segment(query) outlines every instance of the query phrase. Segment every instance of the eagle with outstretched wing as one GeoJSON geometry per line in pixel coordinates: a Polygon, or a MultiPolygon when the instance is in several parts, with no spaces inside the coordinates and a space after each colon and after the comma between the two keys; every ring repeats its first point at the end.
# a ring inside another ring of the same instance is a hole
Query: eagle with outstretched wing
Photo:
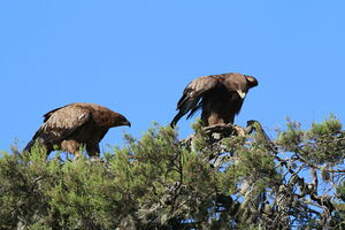
{"type": "Polygon", "coordinates": [[[204,76],[197,78],[190,82],[184,90],[183,94],[177,104],[177,108],[178,112],[171,122],[171,126],[174,127],[182,116],[188,113],[187,119],[191,117],[194,113],[200,109],[202,110],[201,119],[205,126],[233,123],[235,117],[240,111],[246,95],[249,89],[258,85],[258,81],[254,77],[237,73],[228,73],[224,74],[204,76]]]}
{"type": "Polygon", "coordinates": [[[33,146],[37,143],[47,151],[47,155],[54,150],[60,150],[72,153],[78,156],[79,154],[80,148],[84,146],[89,156],[98,156],[100,152],[99,143],[110,128],[120,126],[131,126],[130,122],[122,115],[100,105],[88,103],[74,103],[52,110],[44,115],[44,122],[24,149],[24,152],[30,152],[33,146]]]}

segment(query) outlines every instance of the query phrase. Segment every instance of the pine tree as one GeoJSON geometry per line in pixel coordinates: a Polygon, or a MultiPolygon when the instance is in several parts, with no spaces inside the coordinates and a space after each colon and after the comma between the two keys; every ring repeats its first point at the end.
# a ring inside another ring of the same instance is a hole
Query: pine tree
{"type": "Polygon", "coordinates": [[[91,160],[85,156],[77,159],[62,159],[63,153],[58,153],[53,157],[48,159],[38,145],[31,154],[3,153],[0,159],[0,229],[136,229],[275,229],[345,229],[345,169],[343,163],[345,152],[345,133],[340,122],[333,116],[321,123],[315,123],[309,130],[302,130],[300,123],[289,121],[286,130],[278,132],[275,138],[270,139],[258,121],[249,121],[247,127],[228,125],[204,128],[198,122],[193,125],[195,133],[187,139],[180,140],[176,130],[156,125],[150,129],[139,140],[125,134],[127,145],[122,148],[115,148],[98,160],[91,160]]]}

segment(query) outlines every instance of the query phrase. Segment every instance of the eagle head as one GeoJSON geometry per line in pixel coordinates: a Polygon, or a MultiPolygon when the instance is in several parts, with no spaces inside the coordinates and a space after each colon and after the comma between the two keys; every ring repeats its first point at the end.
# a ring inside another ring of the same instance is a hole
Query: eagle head
{"type": "Polygon", "coordinates": [[[127,120],[127,118],[120,114],[118,114],[117,121],[117,126],[127,126],[131,127],[131,123],[127,120]]]}

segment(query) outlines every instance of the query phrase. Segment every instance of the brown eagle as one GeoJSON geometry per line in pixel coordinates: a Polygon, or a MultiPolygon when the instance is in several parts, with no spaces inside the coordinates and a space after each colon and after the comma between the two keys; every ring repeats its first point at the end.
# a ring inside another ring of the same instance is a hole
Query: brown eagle
{"type": "Polygon", "coordinates": [[[74,103],[52,110],[44,115],[44,122],[24,149],[24,152],[30,152],[34,144],[37,143],[44,147],[48,154],[55,149],[72,153],[78,156],[80,148],[84,146],[89,156],[98,156],[100,151],[99,147],[99,143],[110,128],[120,126],[131,126],[130,122],[122,115],[100,105],[88,103],[74,103]]]}
{"type": "Polygon", "coordinates": [[[185,88],[182,96],[178,102],[177,107],[178,112],[170,124],[173,128],[176,125],[180,118],[189,112],[187,119],[191,117],[194,113],[200,109],[202,109],[201,119],[206,127],[207,126],[219,124],[224,124],[233,123],[235,115],[239,113],[246,95],[249,89],[258,85],[258,81],[254,77],[237,73],[226,73],[226,74],[203,76],[193,80],[185,88]]]}

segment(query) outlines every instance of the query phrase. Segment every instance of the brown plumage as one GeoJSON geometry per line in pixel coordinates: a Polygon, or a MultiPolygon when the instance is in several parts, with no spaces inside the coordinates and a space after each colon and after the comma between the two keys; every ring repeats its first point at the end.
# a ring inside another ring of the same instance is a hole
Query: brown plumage
{"type": "Polygon", "coordinates": [[[178,114],[176,115],[171,123],[172,128],[175,126],[181,117],[188,113],[187,119],[191,117],[194,113],[200,109],[202,110],[201,119],[205,126],[233,123],[235,115],[239,113],[243,103],[245,96],[249,89],[258,85],[257,81],[254,77],[237,73],[228,73],[226,74],[203,76],[191,81],[184,90],[183,94],[177,105],[178,114]]]}
{"type": "Polygon", "coordinates": [[[110,128],[120,126],[131,126],[130,122],[122,115],[100,105],[88,103],[74,103],[52,110],[44,115],[44,122],[24,149],[24,151],[29,152],[35,143],[38,143],[45,148],[48,154],[55,149],[72,153],[78,156],[80,148],[84,146],[90,156],[98,156],[100,151],[99,147],[99,143],[110,128]]]}

